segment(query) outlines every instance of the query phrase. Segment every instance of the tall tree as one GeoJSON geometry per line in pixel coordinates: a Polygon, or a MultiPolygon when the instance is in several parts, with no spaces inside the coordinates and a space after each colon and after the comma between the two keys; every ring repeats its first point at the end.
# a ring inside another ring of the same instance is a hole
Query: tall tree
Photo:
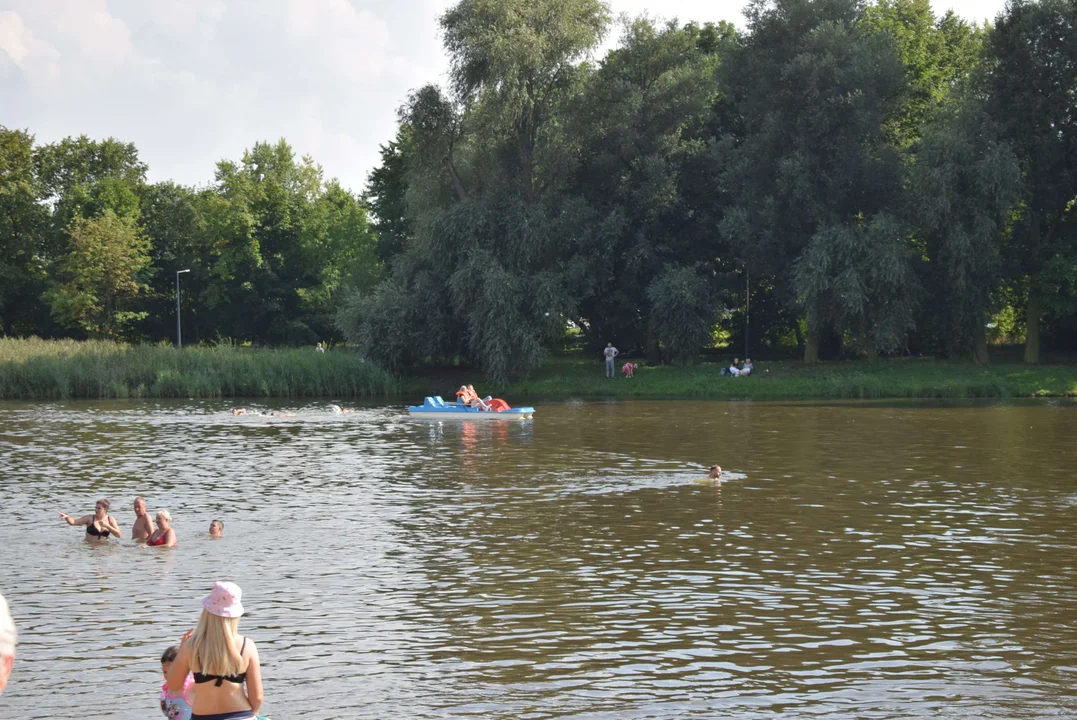
{"type": "Polygon", "coordinates": [[[59,323],[81,330],[94,337],[124,337],[131,324],[143,318],[143,314],[132,309],[133,299],[147,289],[140,276],[150,263],[149,244],[132,220],[120,217],[109,210],[99,217],[89,219],[76,218],[68,228],[71,250],[60,259],[57,268],[57,283],[48,293],[53,313],[59,323]]]}
{"type": "Polygon", "coordinates": [[[45,238],[49,217],[47,207],[38,202],[40,192],[33,164],[34,138],[29,133],[0,126],[0,328],[5,335],[41,332],[45,319],[39,297],[44,288],[46,253],[45,238]]]}
{"type": "MultiPolygon", "coordinates": [[[[1021,214],[1013,232],[1014,245],[1010,250],[1027,286],[1025,362],[1040,362],[1040,325],[1045,309],[1045,295],[1067,287],[1047,280],[1058,275],[1056,268],[1068,265],[1068,258],[1077,257],[1077,225],[1073,217],[1077,196],[1077,114],[1074,99],[1077,94],[1077,6],[1070,0],[1009,0],[1005,12],[999,16],[987,42],[989,67],[987,112],[1002,129],[1001,136],[1014,148],[1021,165],[1025,192],[1021,214]]],[[[1062,304],[1057,296],[1048,303],[1062,304]]]]}
{"type": "Polygon", "coordinates": [[[900,102],[905,73],[888,38],[863,27],[861,3],[854,0],[755,0],[746,11],[749,33],[743,44],[731,55],[724,76],[740,129],[722,139],[723,183],[733,202],[721,224],[721,233],[755,275],[773,276],[786,291],[786,301],[807,318],[808,332],[805,361],[818,360],[819,341],[824,331],[846,335],[864,352],[898,348],[911,325],[917,289],[907,232],[900,221],[901,159],[883,129],[900,102]]]}

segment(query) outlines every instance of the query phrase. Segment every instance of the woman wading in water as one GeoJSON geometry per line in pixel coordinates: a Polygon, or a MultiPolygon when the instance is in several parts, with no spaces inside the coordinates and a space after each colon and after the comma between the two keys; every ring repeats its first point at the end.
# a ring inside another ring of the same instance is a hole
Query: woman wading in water
{"type": "Polygon", "coordinates": [[[156,517],[158,529],[151,534],[147,539],[143,547],[149,546],[154,547],[174,547],[177,541],[175,531],[171,526],[172,518],[167,510],[162,509],[157,513],[156,517]]]}
{"type": "Polygon", "coordinates": [[[122,537],[122,532],[113,517],[107,514],[111,503],[105,499],[97,501],[94,513],[76,519],[65,513],[59,513],[61,519],[74,526],[86,526],[86,539],[95,539],[107,540],[111,533],[118,538],[122,537]]]}
{"type": "Polygon", "coordinates": [[[185,635],[180,649],[167,674],[169,690],[172,694],[181,692],[188,672],[192,672],[195,684],[192,720],[254,720],[263,701],[263,694],[258,653],[254,642],[238,635],[239,618],[244,612],[241,602],[241,589],[232,582],[217,582],[202,602],[203,610],[197,627],[185,635]]]}

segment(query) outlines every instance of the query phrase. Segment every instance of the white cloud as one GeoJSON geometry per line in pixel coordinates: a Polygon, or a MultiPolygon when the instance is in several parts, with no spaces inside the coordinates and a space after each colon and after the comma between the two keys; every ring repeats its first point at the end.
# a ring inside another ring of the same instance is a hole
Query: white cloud
{"type": "MultiPolygon", "coordinates": [[[[256,141],[288,138],[299,154],[310,154],[346,186],[359,190],[378,159],[378,146],[394,136],[396,110],[412,88],[442,79],[446,66],[436,21],[453,0],[210,0],[0,0],[0,94],[5,125],[30,129],[42,143],[84,133],[97,137],[113,136],[136,143],[153,179],[199,184],[211,181],[217,159],[237,157],[256,141]]],[[[610,0],[614,13],[639,14],[652,7],[651,16],[703,22],[725,19],[742,25],[742,0],[610,0]]],[[[1004,0],[944,0],[961,14],[972,13],[978,19],[995,15],[1004,0]]]]}

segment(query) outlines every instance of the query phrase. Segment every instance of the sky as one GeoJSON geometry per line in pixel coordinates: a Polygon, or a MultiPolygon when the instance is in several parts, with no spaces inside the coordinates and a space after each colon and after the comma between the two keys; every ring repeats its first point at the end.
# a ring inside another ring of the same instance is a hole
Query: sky
{"type": "MultiPolygon", "coordinates": [[[[429,82],[443,82],[447,63],[437,28],[437,17],[454,2],[443,0],[0,0],[0,126],[30,130],[41,144],[80,134],[134,142],[149,168],[149,179],[202,186],[212,181],[216,161],[237,158],[256,141],[286,139],[299,155],[310,155],[346,187],[359,192],[378,159],[379,146],[395,136],[396,111],[410,91],[429,82]]],[[[743,0],[609,0],[614,13],[701,22],[727,20],[742,26],[743,0]]],[[[937,13],[951,9],[972,21],[995,17],[1005,0],[932,0],[937,13]]],[[[616,41],[616,28],[605,46],[616,41]]]]}

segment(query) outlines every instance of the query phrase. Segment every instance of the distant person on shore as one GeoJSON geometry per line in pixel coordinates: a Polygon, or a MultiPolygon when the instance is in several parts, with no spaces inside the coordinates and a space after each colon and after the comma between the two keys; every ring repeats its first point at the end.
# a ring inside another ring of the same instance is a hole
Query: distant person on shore
{"type": "Polygon", "coordinates": [[[634,377],[634,371],[639,368],[637,363],[627,362],[622,366],[622,371],[626,379],[634,377]]]}
{"type": "Polygon", "coordinates": [[[144,546],[155,547],[173,547],[177,544],[177,539],[175,531],[171,526],[172,520],[170,513],[163,509],[158,511],[156,516],[158,528],[146,541],[144,546]]]}
{"type": "Polygon", "coordinates": [[[746,358],[743,365],[740,369],[740,376],[746,376],[751,374],[754,368],[754,367],[750,358],[746,358]]]}
{"type": "Polygon", "coordinates": [[[177,656],[180,646],[175,644],[166,649],[161,657],[161,667],[165,680],[161,687],[159,699],[162,713],[170,720],[191,720],[194,684],[194,678],[191,672],[187,675],[181,691],[177,693],[170,693],[167,680],[171,667],[177,656]]]}
{"type": "Polygon", "coordinates": [[[320,353],[324,353],[325,349],[321,341],[316,344],[315,352],[320,353]]]}
{"type": "Polygon", "coordinates": [[[211,521],[209,528],[209,534],[211,538],[218,538],[222,536],[224,525],[223,520],[215,519],[211,521]]]}
{"type": "Polygon", "coordinates": [[[239,620],[244,611],[241,601],[242,591],[235,583],[218,581],[202,602],[203,609],[197,627],[185,636],[167,675],[168,693],[181,695],[188,671],[193,673],[195,685],[192,720],[205,716],[222,720],[254,720],[264,698],[258,652],[254,642],[238,634],[239,620]]]}
{"type": "Polygon", "coordinates": [[[615,359],[619,354],[618,349],[613,346],[612,342],[608,342],[606,348],[602,351],[605,359],[606,373],[605,377],[610,379],[615,378],[615,359]]]}
{"type": "Polygon", "coordinates": [[[118,538],[122,538],[122,533],[114,517],[107,514],[111,503],[106,499],[102,499],[96,503],[94,513],[82,516],[76,519],[65,513],[59,513],[61,519],[73,526],[86,526],[86,539],[98,539],[107,540],[111,533],[118,538]]]}
{"type": "Polygon", "coordinates": [[[3,595],[0,595],[0,692],[2,694],[13,668],[17,638],[17,632],[6,601],[3,595]]]}
{"type": "Polygon", "coordinates": [[[739,358],[734,358],[734,359],[728,368],[723,368],[720,374],[722,375],[726,375],[735,377],[740,375],[739,362],[739,358]]]}
{"type": "Polygon", "coordinates": [[[136,515],[136,519],[132,529],[132,539],[137,542],[143,542],[154,533],[156,529],[153,521],[148,515],[146,509],[146,503],[143,497],[136,497],[134,503],[134,510],[136,515]]]}

